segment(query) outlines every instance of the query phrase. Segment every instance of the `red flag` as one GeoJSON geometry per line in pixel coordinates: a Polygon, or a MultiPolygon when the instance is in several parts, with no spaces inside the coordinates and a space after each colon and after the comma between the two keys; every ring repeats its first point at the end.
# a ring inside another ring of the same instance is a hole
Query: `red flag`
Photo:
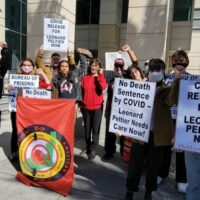
{"type": "Polygon", "coordinates": [[[21,170],[17,175],[17,179],[23,182],[24,184],[47,188],[65,196],[71,191],[74,173],[73,163],[74,164],[73,150],[74,146],[74,135],[75,113],[75,101],[66,99],[38,99],[18,97],[17,104],[17,124],[19,148],[19,158],[21,170]]]}

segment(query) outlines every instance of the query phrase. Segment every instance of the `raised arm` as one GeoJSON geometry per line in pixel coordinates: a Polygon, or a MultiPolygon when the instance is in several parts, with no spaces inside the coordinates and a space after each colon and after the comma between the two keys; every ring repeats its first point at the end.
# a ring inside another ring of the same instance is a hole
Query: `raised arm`
{"type": "Polygon", "coordinates": [[[136,56],[134,52],[134,50],[133,52],[128,44],[124,44],[126,45],[122,46],[121,50],[124,52],[127,52],[128,53],[133,64],[137,63],[138,61],[136,56]]]}

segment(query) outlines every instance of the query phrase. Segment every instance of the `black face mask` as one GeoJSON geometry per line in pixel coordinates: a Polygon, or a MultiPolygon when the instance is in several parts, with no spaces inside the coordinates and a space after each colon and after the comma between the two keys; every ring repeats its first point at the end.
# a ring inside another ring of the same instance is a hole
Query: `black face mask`
{"type": "Polygon", "coordinates": [[[173,66],[174,69],[177,65],[182,66],[185,68],[187,67],[187,63],[174,63],[173,66]]]}

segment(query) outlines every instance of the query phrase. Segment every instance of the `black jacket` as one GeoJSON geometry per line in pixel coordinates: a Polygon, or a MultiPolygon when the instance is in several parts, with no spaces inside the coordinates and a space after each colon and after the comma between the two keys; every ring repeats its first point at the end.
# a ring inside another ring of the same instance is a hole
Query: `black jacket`
{"type": "Polygon", "coordinates": [[[9,68],[10,70],[11,60],[11,55],[9,50],[7,49],[9,48],[3,48],[1,51],[1,56],[2,56],[0,60],[0,100],[2,96],[3,84],[3,80],[6,73],[9,68]]]}

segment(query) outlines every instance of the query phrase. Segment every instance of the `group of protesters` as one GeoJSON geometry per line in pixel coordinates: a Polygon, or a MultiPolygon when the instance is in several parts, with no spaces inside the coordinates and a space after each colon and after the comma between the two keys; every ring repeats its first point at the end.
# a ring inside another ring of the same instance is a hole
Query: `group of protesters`
{"type": "MultiPolygon", "coordinates": [[[[130,152],[130,158],[126,183],[127,191],[124,198],[126,200],[130,200],[134,199],[134,193],[138,191],[142,170],[145,163],[146,167],[146,191],[144,197],[145,200],[152,200],[152,192],[157,190],[157,186],[168,176],[170,167],[176,118],[173,114],[177,104],[178,94],[178,87],[181,75],[187,73],[185,69],[189,64],[188,54],[182,50],[177,51],[172,55],[173,73],[175,78],[174,83],[169,84],[165,78],[166,65],[163,60],[156,58],[151,59],[145,64],[143,69],[138,66],[137,58],[135,54],[128,45],[124,45],[120,50],[129,53],[132,64],[128,69],[124,69],[125,62],[123,58],[117,58],[114,63],[114,77],[108,82],[106,82],[101,61],[97,58],[93,58],[92,53],[88,50],[79,48],[74,51],[68,50],[66,59],[62,60],[60,54],[54,52],[51,56],[51,65],[49,66],[44,64],[44,51],[43,46],[41,46],[35,62],[27,57],[21,61],[17,70],[17,74],[34,75],[39,75],[39,88],[54,90],[58,91],[58,98],[67,99],[74,99],[77,105],[77,108],[81,110],[83,118],[85,131],[86,154],[89,160],[95,159],[96,155],[96,150],[99,140],[99,135],[104,103],[104,91],[107,91],[107,100],[105,108],[106,127],[105,134],[105,153],[102,160],[107,160],[112,159],[116,151],[116,138],[120,137],[120,152],[123,157],[123,150],[124,142],[127,138],[118,133],[113,133],[109,132],[109,127],[112,103],[114,83],[115,78],[128,79],[139,81],[148,81],[156,83],[156,92],[152,117],[149,139],[147,143],[135,140],[132,140],[132,144],[130,152]]],[[[200,192],[200,186],[198,178],[200,167],[200,154],[192,152],[176,152],[176,176],[177,188],[179,192],[187,193],[187,200],[193,200],[198,199],[198,192],[200,192]]],[[[1,53],[2,57],[0,63],[0,97],[2,93],[3,80],[10,62],[9,53],[6,42],[0,42],[2,49],[1,53]]],[[[18,155],[16,117],[16,112],[11,112],[12,131],[11,146],[11,154],[10,159],[15,159],[18,155]]],[[[8,84],[7,89],[12,91],[12,86],[8,84]]]]}

